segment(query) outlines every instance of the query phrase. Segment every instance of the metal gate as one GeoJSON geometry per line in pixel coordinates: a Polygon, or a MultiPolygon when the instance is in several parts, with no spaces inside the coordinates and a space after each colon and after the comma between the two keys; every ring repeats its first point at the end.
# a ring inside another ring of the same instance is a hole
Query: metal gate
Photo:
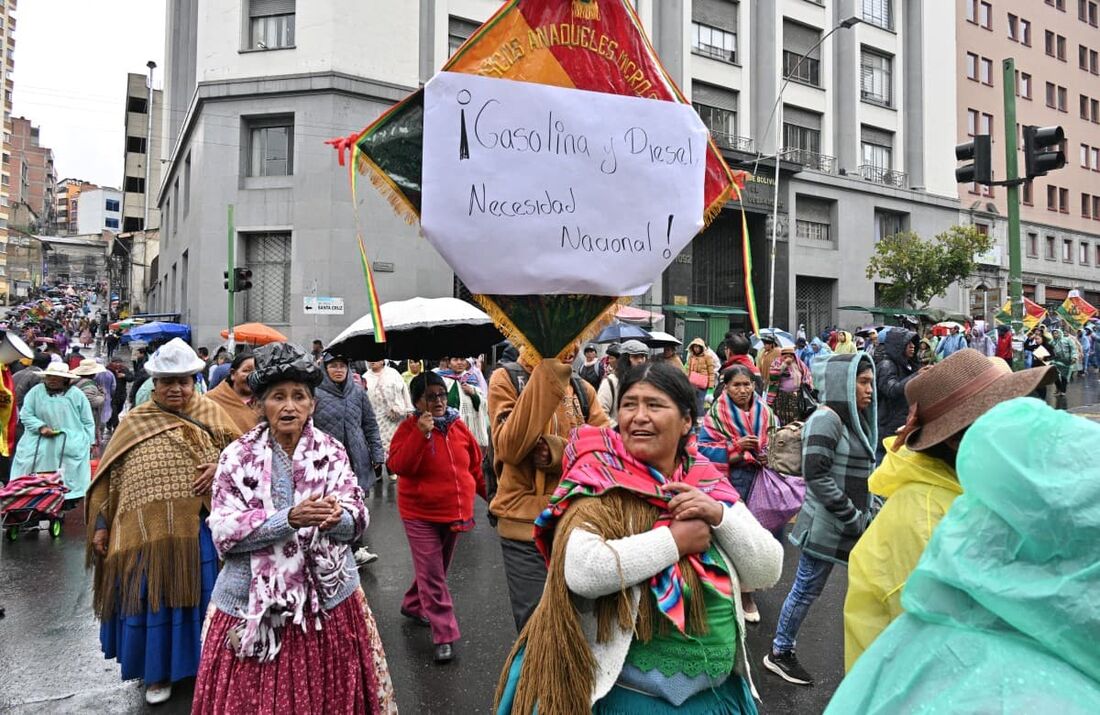
{"type": "MultiPolygon", "coordinates": [[[[825,328],[834,324],[834,288],[836,281],[831,279],[796,277],[796,301],[798,322],[805,326],[807,336],[819,335],[825,328]]],[[[789,326],[794,329],[799,326],[789,326]]]]}
{"type": "Polygon", "coordinates": [[[253,271],[253,288],[245,292],[246,299],[245,312],[248,321],[272,324],[288,324],[290,320],[290,294],[291,238],[290,233],[257,233],[245,235],[245,265],[253,271]]]}

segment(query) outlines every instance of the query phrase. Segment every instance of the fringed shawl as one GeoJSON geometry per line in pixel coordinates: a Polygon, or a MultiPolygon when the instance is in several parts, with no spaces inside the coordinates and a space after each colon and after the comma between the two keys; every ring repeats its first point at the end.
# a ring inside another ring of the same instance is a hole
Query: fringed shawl
{"type": "MultiPolygon", "coordinates": [[[[285,541],[250,551],[251,580],[248,605],[240,624],[232,630],[230,644],[240,657],[256,657],[262,662],[274,660],[280,649],[283,625],[293,624],[301,628],[322,629],[323,606],[342,586],[349,545],[331,539],[316,526],[297,529],[285,541]]],[[[267,423],[256,427],[222,452],[214,482],[211,516],[208,520],[216,548],[223,556],[276,512],[272,494],[274,444],[267,423]]],[[[367,509],[344,447],[336,440],[316,428],[308,420],[291,458],[295,506],[312,495],[334,496],[352,520],[356,538],[367,528],[367,509]]]]}
{"type": "Polygon", "coordinates": [[[198,537],[201,511],[209,506],[209,497],[193,495],[192,486],[200,464],[217,462],[219,452],[241,433],[220,408],[196,393],[180,413],[170,412],[150,400],[126,414],[106,449],[92,485],[88,489],[85,507],[88,533],[87,566],[94,567],[93,608],[98,618],[107,619],[119,611],[128,616],[148,607],[155,612],[161,607],[193,607],[200,604],[198,537]],[[101,559],[90,547],[98,516],[109,526],[110,539],[107,556],[101,559]],[[143,580],[148,593],[143,598],[143,580]]]}
{"type": "Polygon", "coordinates": [[[721,474],[728,475],[730,456],[740,454],[747,464],[760,464],[757,455],[767,453],[769,431],[772,426],[778,426],[778,421],[763,399],[754,392],[752,396],[752,403],[747,411],[740,409],[725,390],[713,402],[698,435],[698,450],[721,474]],[[746,437],[757,437],[759,447],[752,452],[741,449],[740,440],[746,437]]]}
{"type": "MultiPolygon", "coordinates": [[[[536,544],[548,559],[548,576],[541,601],[521,633],[503,669],[495,700],[499,705],[512,661],[521,648],[525,651],[512,712],[528,715],[537,707],[538,715],[570,715],[588,712],[597,666],[582,627],[576,604],[564,578],[565,546],[573,529],[581,527],[607,541],[643,533],[669,522],[663,508],[669,499],[659,488],[667,480],[628,454],[617,432],[584,426],[575,431],[565,456],[565,475],[549,506],[536,522],[536,544]]],[[[610,642],[614,629],[634,632],[637,639],[648,643],[656,630],[682,626],[674,619],[678,615],[688,633],[706,633],[705,607],[702,598],[682,599],[684,589],[698,594],[702,578],[720,580],[720,571],[710,569],[698,555],[686,557],[650,581],[650,597],[644,594],[636,611],[630,587],[624,583],[621,591],[596,599],[597,643],[610,642]],[[668,601],[674,591],[677,603],[668,601]],[[659,593],[656,583],[666,590],[659,593]]],[[[691,483],[726,505],[738,501],[737,492],[702,459],[695,460],[695,447],[689,443],[689,458],[670,480],[691,483]]],[[[732,598],[727,573],[727,595],[732,598]]]]}

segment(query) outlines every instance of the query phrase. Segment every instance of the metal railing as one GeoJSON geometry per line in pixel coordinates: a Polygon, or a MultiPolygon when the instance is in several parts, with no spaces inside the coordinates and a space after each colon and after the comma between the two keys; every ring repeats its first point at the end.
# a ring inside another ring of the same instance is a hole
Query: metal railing
{"type": "Polygon", "coordinates": [[[735,135],[727,132],[711,129],[710,132],[715,142],[720,148],[746,152],[754,152],[754,141],[752,138],[735,135]]]}
{"type": "Polygon", "coordinates": [[[725,62],[736,64],[737,60],[736,50],[731,50],[707,44],[700,43],[693,45],[692,49],[695,53],[725,62]]]}
{"type": "Polygon", "coordinates": [[[836,157],[822,154],[808,150],[795,148],[786,148],[781,152],[788,161],[800,164],[805,168],[811,169],[827,173],[836,173],[837,161],[836,157]]]}
{"type": "Polygon", "coordinates": [[[890,186],[901,188],[905,188],[907,183],[907,173],[873,165],[860,165],[858,168],[860,176],[865,180],[890,186]]]}

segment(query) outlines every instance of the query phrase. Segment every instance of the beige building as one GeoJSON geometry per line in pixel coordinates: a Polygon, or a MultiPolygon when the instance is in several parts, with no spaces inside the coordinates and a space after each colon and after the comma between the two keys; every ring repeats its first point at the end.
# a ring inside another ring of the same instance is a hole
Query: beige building
{"type": "Polygon", "coordinates": [[[160,213],[155,201],[155,192],[161,181],[162,171],[161,112],[163,105],[161,90],[149,91],[147,74],[128,73],[127,78],[125,133],[125,151],[122,211],[122,232],[131,232],[158,228],[160,223],[160,213]],[[144,218],[148,210],[148,227],[144,218]]]}
{"type": "Polygon", "coordinates": [[[0,82],[3,86],[3,150],[0,165],[0,302],[6,304],[9,291],[6,256],[7,252],[10,188],[14,182],[12,156],[12,108],[14,57],[16,20],[14,14],[17,8],[17,0],[9,0],[0,5],[0,82]]]}
{"type": "MultiPolygon", "coordinates": [[[[1020,126],[1062,126],[1065,132],[1066,166],[1021,187],[1021,230],[1024,295],[1051,309],[1062,302],[1070,289],[1080,288],[1089,302],[1100,307],[1100,0],[957,0],[958,132],[960,142],[981,134],[992,135],[994,179],[1005,177],[1005,134],[1003,100],[1003,59],[1015,58],[1015,85],[1020,174],[1024,171],[1020,126]]],[[[971,306],[976,315],[987,305],[992,312],[1007,298],[1008,253],[1005,188],[959,186],[963,219],[995,234],[998,243],[986,258],[982,274],[972,281],[971,306]]]]}

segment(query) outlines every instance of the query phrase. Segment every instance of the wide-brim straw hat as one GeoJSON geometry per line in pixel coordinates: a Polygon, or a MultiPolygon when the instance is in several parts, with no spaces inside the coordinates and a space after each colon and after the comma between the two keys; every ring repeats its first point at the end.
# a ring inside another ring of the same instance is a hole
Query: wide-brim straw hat
{"type": "Polygon", "coordinates": [[[174,338],[157,349],[152,356],[145,364],[146,373],[152,378],[179,376],[189,376],[197,374],[205,369],[206,364],[185,341],[180,338],[174,338]]]}
{"type": "Polygon", "coordinates": [[[70,371],[67,366],[63,361],[54,361],[49,364],[42,373],[42,377],[56,376],[74,380],[79,378],[79,376],[70,371]]]}
{"type": "Polygon", "coordinates": [[[904,388],[909,407],[908,421],[899,431],[897,442],[915,451],[925,450],[948,439],[966,428],[997,404],[1032,393],[1039,387],[1054,381],[1054,367],[1034,368],[1014,373],[1003,359],[987,357],[976,350],[967,348],[958,351],[909,381],[904,388]]]}
{"type": "Polygon", "coordinates": [[[77,368],[72,371],[74,375],[81,377],[91,377],[99,373],[106,371],[106,367],[100,364],[94,359],[82,359],[77,368]]]}

